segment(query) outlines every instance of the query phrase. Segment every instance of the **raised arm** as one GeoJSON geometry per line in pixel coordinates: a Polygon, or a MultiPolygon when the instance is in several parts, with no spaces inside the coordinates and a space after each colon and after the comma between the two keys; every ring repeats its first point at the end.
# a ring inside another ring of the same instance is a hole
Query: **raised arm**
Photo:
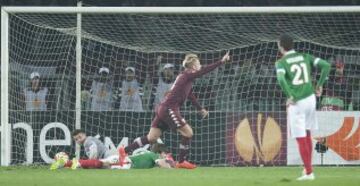
{"type": "Polygon", "coordinates": [[[196,78],[200,77],[205,74],[208,73],[216,68],[221,65],[228,61],[229,61],[230,58],[229,51],[223,56],[223,58],[219,61],[206,66],[195,72],[191,73],[189,78],[195,79],[196,78]]]}
{"type": "Polygon", "coordinates": [[[193,79],[198,78],[212,71],[216,68],[224,63],[223,61],[219,61],[214,63],[213,63],[204,67],[203,67],[199,70],[190,74],[189,76],[190,76],[189,78],[193,79]]]}

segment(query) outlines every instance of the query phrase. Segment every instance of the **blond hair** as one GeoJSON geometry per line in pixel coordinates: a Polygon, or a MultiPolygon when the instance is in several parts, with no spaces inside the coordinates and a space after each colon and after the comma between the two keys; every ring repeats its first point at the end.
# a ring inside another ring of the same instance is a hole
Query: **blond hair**
{"type": "Polygon", "coordinates": [[[195,54],[191,54],[193,53],[189,54],[186,55],[184,60],[183,61],[183,67],[188,68],[190,68],[195,62],[199,60],[198,56],[195,54]]]}

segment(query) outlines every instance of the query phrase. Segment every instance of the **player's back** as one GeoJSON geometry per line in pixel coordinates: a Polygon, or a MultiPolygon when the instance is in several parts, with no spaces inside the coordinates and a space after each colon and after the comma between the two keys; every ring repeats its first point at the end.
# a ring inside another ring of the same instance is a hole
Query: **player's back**
{"type": "Polygon", "coordinates": [[[142,152],[138,154],[130,156],[129,158],[130,158],[132,162],[132,166],[131,168],[139,169],[146,168],[153,168],[156,164],[156,160],[159,159],[159,154],[153,153],[155,152],[147,151],[146,152],[142,152]]]}
{"type": "Polygon", "coordinates": [[[291,94],[293,97],[294,101],[300,100],[314,94],[314,89],[312,83],[311,73],[314,62],[313,56],[306,54],[296,52],[292,50],[276,62],[276,69],[281,71],[285,73],[285,78],[291,90],[291,94]]]}

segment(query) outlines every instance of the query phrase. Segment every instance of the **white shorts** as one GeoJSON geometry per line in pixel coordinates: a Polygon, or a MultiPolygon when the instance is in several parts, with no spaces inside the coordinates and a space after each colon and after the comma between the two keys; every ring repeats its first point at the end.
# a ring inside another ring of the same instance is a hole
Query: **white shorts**
{"type": "Polygon", "coordinates": [[[317,130],[318,128],[318,123],[316,117],[316,99],[314,93],[313,95],[298,101],[294,104],[287,107],[287,123],[289,131],[290,137],[294,138],[305,137],[306,137],[306,130],[317,130]]]}

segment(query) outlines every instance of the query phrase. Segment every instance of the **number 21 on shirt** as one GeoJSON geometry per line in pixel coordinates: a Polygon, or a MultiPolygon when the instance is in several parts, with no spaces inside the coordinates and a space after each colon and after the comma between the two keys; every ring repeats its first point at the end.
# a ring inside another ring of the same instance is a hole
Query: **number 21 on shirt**
{"type": "Polygon", "coordinates": [[[295,64],[291,65],[290,70],[293,73],[295,73],[294,80],[293,78],[292,84],[295,85],[301,85],[305,83],[308,83],[309,81],[307,65],[304,63],[298,63],[300,64],[295,64]]]}

